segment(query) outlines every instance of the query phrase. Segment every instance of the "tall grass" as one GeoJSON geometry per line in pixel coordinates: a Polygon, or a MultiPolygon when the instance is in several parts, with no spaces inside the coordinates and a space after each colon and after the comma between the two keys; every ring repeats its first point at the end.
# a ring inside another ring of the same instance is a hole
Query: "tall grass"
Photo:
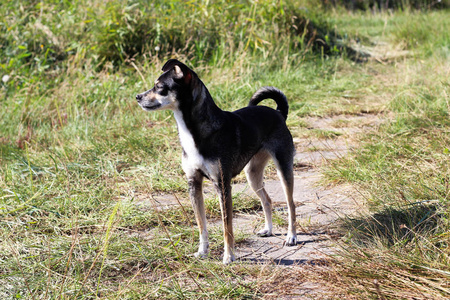
{"type": "Polygon", "coordinates": [[[30,67],[39,73],[49,68],[62,68],[61,62],[71,58],[77,62],[91,60],[95,67],[111,64],[117,66],[127,60],[132,60],[145,55],[149,60],[153,57],[163,58],[175,53],[182,53],[194,63],[201,61],[217,66],[219,62],[230,61],[230,57],[244,53],[256,53],[266,55],[280,50],[302,53],[311,45],[319,45],[326,46],[325,37],[331,31],[322,16],[313,10],[308,10],[303,2],[241,1],[237,2],[221,1],[206,2],[166,1],[111,1],[106,2],[85,0],[73,2],[61,1],[30,2],[26,3],[13,2],[2,5],[2,15],[1,28],[3,44],[2,50],[4,68],[10,71],[30,67]]]}

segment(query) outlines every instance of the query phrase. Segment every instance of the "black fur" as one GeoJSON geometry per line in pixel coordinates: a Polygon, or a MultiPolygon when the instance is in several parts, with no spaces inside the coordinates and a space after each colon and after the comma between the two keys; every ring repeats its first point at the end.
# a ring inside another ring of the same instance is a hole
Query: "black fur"
{"type": "Polygon", "coordinates": [[[262,100],[267,99],[269,98],[274,100],[277,104],[277,110],[281,113],[285,120],[287,119],[288,112],[289,108],[286,96],[279,90],[277,88],[271,87],[264,87],[260,89],[254,94],[249,102],[248,106],[255,106],[261,102],[262,100]]]}
{"type": "MultiPolygon", "coordinates": [[[[273,158],[279,171],[285,189],[290,211],[290,228],[287,242],[290,246],[296,243],[295,224],[295,208],[292,197],[293,181],[293,157],[295,150],[291,134],[285,123],[289,108],[286,96],[279,90],[273,87],[263,87],[254,94],[247,107],[231,112],[221,110],[215,103],[206,87],[195,72],[177,60],[171,59],[162,67],[163,73],[157,80],[154,88],[135,97],[145,110],[153,110],[167,108],[174,110],[179,128],[186,139],[185,126],[188,132],[188,140],[194,140],[195,149],[183,149],[183,162],[187,162],[187,173],[191,198],[200,230],[205,226],[204,208],[202,192],[202,177],[207,177],[213,182],[220,197],[224,226],[225,249],[224,262],[230,262],[235,259],[232,250],[234,243],[232,228],[231,179],[242,171],[252,158],[254,162],[246,172],[248,177],[254,174],[261,174],[269,156],[273,158]],[[277,105],[277,110],[264,106],[257,106],[260,102],[268,98],[274,99],[277,105]],[[262,165],[257,167],[259,160],[262,165]]],[[[271,201],[264,195],[258,194],[266,207],[271,208],[271,201]]],[[[198,253],[203,256],[208,244],[203,241],[204,245],[198,253]]],[[[254,182],[258,183],[263,178],[255,177],[254,182]]],[[[252,186],[257,194],[263,187],[256,189],[252,186]]],[[[266,217],[271,217],[265,209],[266,217]]],[[[203,238],[207,240],[207,232],[203,238]]],[[[191,143],[186,146],[192,148],[191,143]]],[[[271,235],[271,228],[267,232],[271,235]]],[[[183,139],[180,133],[183,147],[183,139]]]]}

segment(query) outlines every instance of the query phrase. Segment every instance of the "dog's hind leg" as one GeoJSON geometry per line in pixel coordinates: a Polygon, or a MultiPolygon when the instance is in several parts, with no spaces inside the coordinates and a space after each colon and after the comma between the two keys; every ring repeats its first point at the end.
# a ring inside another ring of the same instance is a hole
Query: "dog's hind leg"
{"type": "Polygon", "coordinates": [[[296,245],[297,241],[296,228],[296,221],[295,206],[293,198],[294,177],[293,172],[293,155],[289,155],[283,148],[283,150],[275,154],[273,158],[277,169],[277,174],[281,182],[286,199],[288,207],[288,231],[286,239],[286,245],[291,246],[296,245]]]}
{"type": "Polygon", "coordinates": [[[229,264],[235,260],[234,251],[234,239],[232,223],[233,215],[232,203],[231,184],[231,179],[224,179],[222,175],[222,177],[217,184],[215,181],[215,187],[217,192],[219,196],[219,201],[222,215],[224,235],[224,247],[223,264],[229,264]]]}
{"type": "Polygon", "coordinates": [[[198,226],[199,230],[200,239],[199,248],[194,256],[203,258],[207,256],[209,249],[208,234],[206,224],[206,218],[204,202],[203,195],[203,178],[202,173],[196,172],[192,177],[188,179],[189,193],[192,205],[198,226]]]}
{"type": "Polygon", "coordinates": [[[261,201],[265,217],[265,224],[264,229],[260,230],[257,235],[266,237],[272,235],[272,230],[273,226],[272,221],[272,201],[266,191],[264,187],[263,178],[264,180],[264,170],[267,163],[270,157],[269,153],[264,151],[260,151],[249,161],[245,168],[245,171],[248,182],[253,191],[257,194],[261,201]]]}

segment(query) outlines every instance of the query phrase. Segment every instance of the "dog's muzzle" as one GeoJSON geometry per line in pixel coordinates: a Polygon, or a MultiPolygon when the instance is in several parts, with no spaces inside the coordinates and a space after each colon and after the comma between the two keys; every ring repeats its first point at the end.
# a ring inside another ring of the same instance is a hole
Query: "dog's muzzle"
{"type": "Polygon", "coordinates": [[[162,106],[161,103],[160,103],[154,99],[149,99],[148,95],[148,92],[144,92],[144,93],[136,95],[136,99],[138,103],[144,110],[149,111],[155,110],[160,108],[162,106]]]}

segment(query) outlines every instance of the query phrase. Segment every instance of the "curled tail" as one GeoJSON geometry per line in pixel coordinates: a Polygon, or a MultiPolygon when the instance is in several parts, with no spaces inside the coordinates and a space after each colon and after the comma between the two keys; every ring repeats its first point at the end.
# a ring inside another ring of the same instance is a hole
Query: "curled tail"
{"type": "Polygon", "coordinates": [[[256,91],[249,102],[248,106],[255,106],[262,101],[269,98],[274,100],[275,101],[277,105],[277,109],[276,110],[280,112],[286,121],[289,107],[286,96],[281,92],[281,91],[274,87],[263,87],[256,91]]]}

